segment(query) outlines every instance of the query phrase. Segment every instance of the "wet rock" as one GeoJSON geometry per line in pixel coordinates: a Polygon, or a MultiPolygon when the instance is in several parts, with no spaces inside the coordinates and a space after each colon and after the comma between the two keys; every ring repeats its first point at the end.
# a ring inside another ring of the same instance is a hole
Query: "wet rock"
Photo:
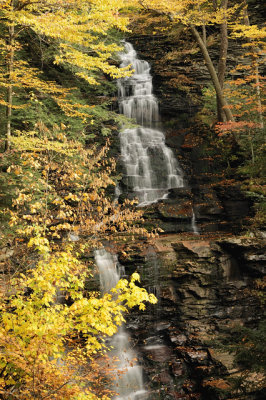
{"type": "Polygon", "coordinates": [[[178,361],[171,362],[171,370],[174,376],[178,377],[182,377],[183,376],[185,372],[184,367],[182,362],[177,360],[178,361]]]}
{"type": "Polygon", "coordinates": [[[184,248],[188,249],[191,252],[198,256],[198,257],[205,258],[211,257],[213,253],[212,252],[211,245],[209,241],[198,241],[194,240],[196,241],[183,241],[181,242],[184,248]]]}
{"type": "Polygon", "coordinates": [[[172,378],[171,378],[170,374],[165,371],[164,371],[160,373],[158,377],[159,381],[163,384],[168,384],[172,382],[172,378]]]}
{"type": "Polygon", "coordinates": [[[220,258],[219,257],[220,264],[223,270],[224,275],[228,282],[229,281],[235,281],[239,283],[241,280],[242,276],[240,268],[237,262],[230,254],[225,253],[224,252],[220,258]]]}
{"type": "Polygon", "coordinates": [[[244,253],[244,256],[247,261],[251,261],[262,262],[266,261],[266,254],[249,254],[245,255],[244,253]]]}
{"type": "Polygon", "coordinates": [[[193,297],[200,299],[210,299],[211,297],[209,293],[209,290],[205,288],[201,287],[198,285],[194,284],[192,288],[190,289],[189,290],[193,297]]]}
{"type": "Polygon", "coordinates": [[[169,322],[164,322],[160,321],[162,322],[157,323],[155,326],[156,331],[159,331],[168,329],[171,325],[169,322]]]}
{"type": "Polygon", "coordinates": [[[178,199],[191,199],[193,196],[191,190],[192,189],[186,188],[172,188],[174,189],[170,189],[169,192],[168,199],[173,199],[171,198],[178,199]]]}
{"type": "Polygon", "coordinates": [[[144,347],[143,350],[147,355],[147,357],[151,359],[153,361],[163,363],[168,362],[171,356],[171,351],[168,347],[164,345],[155,344],[153,345],[149,345],[144,347]]]}
{"type": "Polygon", "coordinates": [[[190,350],[186,352],[185,355],[188,361],[193,364],[196,363],[201,365],[205,365],[208,363],[209,359],[209,355],[208,355],[207,351],[197,350],[190,350]]]}
{"type": "Polygon", "coordinates": [[[192,209],[190,200],[185,202],[180,203],[182,204],[174,204],[162,203],[158,205],[158,211],[160,215],[164,220],[167,219],[173,220],[178,219],[176,220],[183,219],[187,219],[187,218],[191,219],[192,215],[192,209]]]}
{"type": "Polygon", "coordinates": [[[167,299],[173,302],[176,302],[177,300],[177,298],[174,287],[172,285],[164,288],[162,288],[160,295],[162,298],[167,299]]]}
{"type": "Polygon", "coordinates": [[[183,334],[176,335],[172,333],[169,335],[170,337],[171,342],[178,345],[178,346],[182,346],[186,343],[187,339],[187,337],[183,334]]]}
{"type": "MultiPolygon", "coordinates": [[[[219,351],[210,343],[210,339],[218,338],[235,327],[247,324],[256,324],[262,315],[263,308],[258,299],[247,290],[258,272],[258,265],[262,267],[264,263],[263,248],[263,241],[256,238],[234,237],[226,237],[216,241],[203,239],[184,240],[178,235],[166,235],[155,239],[155,245],[160,262],[156,263],[159,270],[165,269],[165,274],[158,273],[162,278],[159,284],[159,298],[158,321],[154,326],[154,336],[150,337],[143,349],[145,356],[145,363],[152,363],[157,372],[158,386],[169,385],[171,383],[160,383],[160,379],[165,382],[171,375],[175,380],[175,384],[186,393],[193,394],[197,393],[199,388],[202,393],[208,393],[208,399],[218,400],[214,387],[215,382],[223,387],[223,374],[235,374],[236,370],[232,363],[232,355],[224,351],[219,351]],[[188,379],[188,387],[182,379],[185,375],[192,377],[195,381],[188,379]],[[163,329],[156,330],[156,324],[163,329]]],[[[199,400],[205,400],[203,395],[199,400]]]]}
{"type": "Polygon", "coordinates": [[[216,360],[225,366],[228,371],[228,372],[233,373],[237,371],[236,367],[235,369],[234,366],[234,357],[232,353],[227,352],[212,348],[209,349],[209,350],[211,358],[215,360],[216,360]]]}

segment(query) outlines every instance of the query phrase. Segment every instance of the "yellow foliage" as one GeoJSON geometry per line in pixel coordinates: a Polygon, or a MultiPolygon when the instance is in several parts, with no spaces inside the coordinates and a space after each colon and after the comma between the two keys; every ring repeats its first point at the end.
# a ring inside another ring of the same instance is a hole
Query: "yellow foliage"
{"type": "MultiPolygon", "coordinates": [[[[22,47],[19,37],[22,32],[29,28],[46,41],[54,40],[58,42],[59,51],[54,60],[56,64],[69,64],[77,75],[91,84],[96,85],[95,71],[100,70],[114,78],[118,78],[131,74],[129,67],[121,69],[108,63],[113,54],[119,51],[121,47],[115,43],[106,42],[106,35],[111,28],[116,28],[125,31],[128,19],[120,15],[120,11],[124,6],[124,0],[75,0],[68,1],[46,0],[39,2],[33,1],[1,1],[0,6],[1,29],[0,38],[0,53],[5,61],[0,67],[0,88],[7,90],[23,89],[30,90],[34,89],[41,93],[52,97],[66,114],[71,117],[78,117],[85,121],[88,116],[89,105],[73,104],[68,97],[70,90],[62,88],[54,82],[45,82],[39,76],[40,71],[30,66],[26,61],[18,60],[16,54],[22,47]]],[[[7,100],[5,91],[0,91],[0,105],[16,109],[25,108],[28,104],[17,105],[11,100],[7,100]]]]}
{"type": "MultiPolygon", "coordinates": [[[[53,397],[61,400],[78,399],[98,399],[97,393],[92,389],[90,382],[97,378],[97,366],[92,358],[94,354],[106,349],[105,338],[114,334],[124,320],[123,313],[137,304],[143,310],[145,301],[156,303],[154,295],[149,295],[145,290],[135,285],[135,281],[139,281],[139,274],[133,274],[130,282],[121,279],[113,290],[116,295],[107,293],[101,298],[94,293],[88,297],[84,295],[84,286],[88,271],[87,267],[75,257],[71,246],[60,252],[49,254],[49,242],[45,238],[39,237],[30,240],[29,246],[36,246],[43,255],[35,268],[11,282],[10,293],[16,293],[6,298],[3,295],[0,299],[1,316],[0,333],[0,361],[1,369],[6,372],[0,381],[0,392],[5,399],[12,387],[16,390],[16,398],[24,400],[31,400],[48,396],[56,391],[58,397],[53,397]],[[71,306],[57,300],[58,296],[71,298],[71,306]],[[83,338],[83,344],[77,339],[81,334],[83,338]]],[[[101,400],[109,397],[101,394],[101,400]]],[[[98,382],[98,391],[101,386],[98,382]]]]}
{"type": "Polygon", "coordinates": [[[170,17],[171,21],[178,22],[188,26],[193,25],[197,26],[219,24],[230,17],[235,11],[236,7],[231,7],[227,10],[221,9],[215,9],[212,1],[208,0],[136,0],[144,9],[151,10],[155,10],[155,11],[170,17]]]}

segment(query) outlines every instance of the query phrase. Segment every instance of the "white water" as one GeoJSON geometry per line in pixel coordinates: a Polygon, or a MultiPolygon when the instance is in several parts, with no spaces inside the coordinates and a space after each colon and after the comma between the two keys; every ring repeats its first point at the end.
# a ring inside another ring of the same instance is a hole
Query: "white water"
{"type": "Polygon", "coordinates": [[[192,210],[192,215],[191,224],[192,230],[195,235],[199,235],[199,231],[197,227],[195,214],[193,208],[192,210]]]}
{"type": "MultiPolygon", "coordinates": [[[[122,325],[118,331],[111,339],[109,344],[112,349],[110,353],[110,362],[113,366],[116,377],[112,390],[117,393],[113,400],[143,400],[147,398],[147,392],[143,387],[142,368],[137,364],[135,352],[130,348],[130,338],[122,325]]],[[[95,250],[95,260],[99,270],[101,287],[103,292],[107,292],[116,285],[121,275],[125,273],[123,267],[117,263],[117,256],[111,254],[104,249],[95,250]]]]}
{"type": "Polygon", "coordinates": [[[120,54],[121,62],[121,68],[130,65],[134,72],[131,77],[120,79],[118,83],[119,104],[120,112],[130,118],[134,118],[141,127],[123,130],[120,134],[121,155],[126,171],[126,182],[127,188],[139,201],[139,206],[144,206],[158,201],[167,197],[169,189],[183,187],[183,175],[178,163],[173,154],[172,150],[165,145],[165,136],[162,132],[153,128],[159,120],[158,101],[152,93],[152,79],[148,62],[138,59],[136,52],[131,44],[126,42],[124,52],[120,54]]]}

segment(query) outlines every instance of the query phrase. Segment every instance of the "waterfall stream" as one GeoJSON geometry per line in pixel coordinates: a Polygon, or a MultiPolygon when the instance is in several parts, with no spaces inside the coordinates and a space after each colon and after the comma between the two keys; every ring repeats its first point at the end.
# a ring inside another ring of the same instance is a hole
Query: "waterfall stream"
{"type": "MultiPolygon", "coordinates": [[[[110,352],[110,362],[113,366],[116,377],[112,389],[118,395],[114,397],[114,400],[142,400],[147,399],[148,394],[143,385],[142,369],[136,362],[137,356],[130,346],[130,337],[122,325],[118,331],[110,340],[109,346],[113,349],[110,352]]],[[[121,275],[125,273],[123,266],[120,265],[117,260],[117,256],[110,253],[103,249],[95,250],[95,260],[99,270],[101,288],[103,293],[107,292],[116,285],[121,275]]]]}
{"type": "Polygon", "coordinates": [[[192,231],[195,235],[199,235],[199,232],[196,221],[196,217],[193,208],[192,210],[192,216],[191,223],[192,231]]]}
{"type": "Polygon", "coordinates": [[[126,171],[126,182],[127,190],[131,192],[139,201],[139,206],[145,206],[167,197],[169,189],[183,187],[183,175],[178,163],[173,154],[172,150],[165,145],[165,138],[164,133],[158,130],[154,129],[158,123],[159,119],[158,101],[152,93],[152,78],[150,72],[150,66],[148,62],[137,58],[137,54],[132,45],[126,42],[124,52],[120,54],[121,61],[121,68],[130,65],[134,73],[129,77],[118,80],[119,109],[121,113],[130,118],[135,119],[140,126],[135,128],[123,130],[120,134],[121,157],[126,171]]]}
{"type": "MultiPolygon", "coordinates": [[[[157,128],[159,121],[159,111],[157,99],[152,92],[153,88],[149,62],[138,59],[136,51],[130,43],[125,42],[124,51],[120,54],[121,62],[121,67],[131,66],[133,73],[130,77],[123,78],[118,80],[119,109],[121,114],[134,119],[139,126],[134,128],[125,129],[120,132],[120,140],[121,156],[125,171],[125,179],[124,184],[126,188],[139,202],[139,206],[145,206],[167,198],[169,190],[175,188],[182,188],[184,184],[182,171],[171,149],[166,146],[164,133],[157,128]]],[[[130,337],[122,325],[110,341],[110,362],[113,366],[116,376],[112,390],[117,393],[113,400],[147,400],[148,394],[143,385],[142,369],[137,363],[135,353],[130,346],[130,337]]],[[[99,270],[102,291],[107,292],[116,285],[123,271],[117,261],[117,256],[111,254],[104,249],[95,250],[95,260],[99,270]]],[[[191,227],[194,233],[198,234],[194,211],[193,212],[191,227]]],[[[118,186],[116,192],[116,198],[120,196],[121,190],[118,186]]],[[[157,291],[157,282],[155,282],[154,291],[157,291]]]]}

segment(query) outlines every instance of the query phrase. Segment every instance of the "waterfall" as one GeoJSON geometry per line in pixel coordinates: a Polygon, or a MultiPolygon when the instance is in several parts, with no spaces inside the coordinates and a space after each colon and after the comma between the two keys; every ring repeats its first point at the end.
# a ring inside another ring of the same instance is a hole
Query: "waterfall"
{"type": "Polygon", "coordinates": [[[197,227],[195,214],[193,208],[192,210],[191,226],[191,227],[194,234],[199,235],[199,232],[197,227]]]}
{"type": "MultiPolygon", "coordinates": [[[[113,400],[142,400],[147,399],[148,394],[143,385],[142,370],[136,361],[137,358],[135,352],[130,347],[130,337],[125,330],[123,326],[121,326],[118,331],[110,340],[109,346],[113,349],[110,352],[110,362],[113,366],[116,375],[112,390],[117,393],[113,400]]],[[[121,275],[125,273],[124,268],[118,263],[116,254],[115,256],[103,249],[95,250],[95,260],[99,270],[101,288],[103,293],[107,292],[116,285],[121,275]]]]}
{"type": "Polygon", "coordinates": [[[159,120],[159,116],[158,103],[156,98],[152,93],[152,78],[150,72],[150,66],[148,62],[138,59],[136,52],[131,44],[126,42],[124,52],[120,54],[121,62],[121,67],[125,67],[129,64],[134,72],[130,77],[118,79],[119,109],[121,113],[130,118],[135,119],[140,126],[135,128],[123,130],[120,135],[121,156],[126,173],[125,183],[128,189],[139,201],[139,206],[144,206],[158,201],[167,197],[169,189],[183,187],[183,175],[178,163],[173,154],[172,150],[165,145],[165,138],[164,133],[158,130],[154,129],[159,120]]]}

